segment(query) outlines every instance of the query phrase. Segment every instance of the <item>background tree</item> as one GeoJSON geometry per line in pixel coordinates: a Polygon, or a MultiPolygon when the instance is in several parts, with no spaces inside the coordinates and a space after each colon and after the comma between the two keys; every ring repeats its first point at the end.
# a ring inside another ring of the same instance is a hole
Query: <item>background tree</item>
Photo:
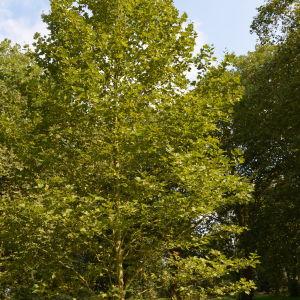
{"type": "MultiPolygon", "coordinates": [[[[1,221],[7,218],[13,219],[14,215],[7,215],[7,211],[5,211],[5,205],[13,205],[11,199],[22,193],[28,193],[28,185],[31,181],[32,167],[34,159],[34,153],[30,150],[32,145],[31,133],[35,126],[37,119],[34,113],[32,99],[34,99],[39,92],[38,87],[38,81],[40,74],[40,70],[30,55],[29,49],[22,51],[18,45],[13,46],[7,39],[0,43],[0,84],[1,88],[0,97],[0,151],[1,155],[0,162],[0,191],[1,203],[0,207],[1,217],[1,221]]],[[[11,230],[3,224],[1,224],[1,238],[0,253],[1,257],[0,274],[0,297],[4,299],[7,288],[5,277],[8,271],[7,265],[13,261],[13,254],[16,248],[8,242],[16,237],[8,231],[11,230]],[[7,233],[9,234],[9,240],[4,238],[7,233]]],[[[15,264],[15,268],[11,271],[14,275],[18,274],[18,268],[15,264]]]]}
{"type": "Polygon", "coordinates": [[[238,65],[242,78],[242,82],[245,87],[245,95],[243,99],[236,107],[235,126],[235,147],[239,145],[245,152],[245,162],[241,167],[241,172],[250,177],[255,184],[255,203],[250,205],[247,210],[249,231],[246,239],[241,248],[249,248],[252,252],[256,248],[261,258],[261,265],[258,275],[263,285],[278,291],[288,285],[290,295],[299,295],[299,235],[300,231],[299,216],[300,212],[299,185],[299,154],[300,144],[299,135],[300,131],[299,116],[300,111],[299,92],[299,1],[269,1],[259,9],[259,13],[253,23],[252,28],[259,36],[263,45],[258,45],[257,50],[240,59],[238,65]]]}

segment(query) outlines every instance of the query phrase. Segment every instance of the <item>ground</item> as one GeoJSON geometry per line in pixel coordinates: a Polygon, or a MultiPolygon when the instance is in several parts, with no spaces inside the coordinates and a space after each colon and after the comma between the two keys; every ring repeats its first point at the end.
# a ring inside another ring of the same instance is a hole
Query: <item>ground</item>
{"type": "MultiPolygon", "coordinates": [[[[295,298],[283,296],[264,295],[258,295],[253,299],[258,300],[300,300],[300,297],[295,298]]],[[[225,297],[227,298],[223,298],[223,300],[232,300],[235,298],[231,297],[225,297]]]]}

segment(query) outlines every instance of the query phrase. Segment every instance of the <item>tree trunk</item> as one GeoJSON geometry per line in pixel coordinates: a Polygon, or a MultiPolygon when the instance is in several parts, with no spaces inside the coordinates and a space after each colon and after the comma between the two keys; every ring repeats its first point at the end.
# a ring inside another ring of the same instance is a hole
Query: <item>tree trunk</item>
{"type": "MultiPolygon", "coordinates": [[[[242,233],[239,240],[239,244],[238,246],[241,253],[246,256],[253,252],[253,247],[255,247],[254,245],[252,233],[248,231],[247,231],[243,233],[242,233]]],[[[238,224],[241,226],[246,226],[246,227],[250,226],[251,218],[251,212],[254,208],[253,206],[247,205],[241,205],[236,208],[236,213],[238,220],[238,224]]],[[[245,269],[240,271],[240,278],[244,278],[248,280],[253,280],[255,275],[255,271],[252,267],[248,267],[245,269]]],[[[253,300],[254,296],[254,292],[252,289],[249,294],[244,293],[240,293],[237,298],[239,300],[253,300]]]]}
{"type": "Polygon", "coordinates": [[[116,241],[116,254],[117,274],[117,280],[118,292],[119,300],[125,300],[125,285],[124,278],[123,259],[124,258],[123,256],[124,252],[122,246],[122,241],[120,237],[120,235],[116,241]]]}
{"type": "Polygon", "coordinates": [[[300,285],[299,280],[297,276],[293,276],[288,278],[288,292],[290,297],[299,297],[300,295],[300,285]]]}
{"type": "MultiPolygon", "coordinates": [[[[254,269],[252,267],[248,267],[248,268],[242,271],[241,270],[240,277],[246,278],[248,280],[253,280],[254,278],[254,269]]],[[[238,300],[253,300],[254,298],[254,290],[251,290],[249,294],[244,293],[244,292],[239,294],[238,296],[238,300]]]]}
{"type": "Polygon", "coordinates": [[[253,300],[254,298],[254,293],[252,290],[249,295],[245,293],[241,293],[238,297],[238,300],[253,300]]]}

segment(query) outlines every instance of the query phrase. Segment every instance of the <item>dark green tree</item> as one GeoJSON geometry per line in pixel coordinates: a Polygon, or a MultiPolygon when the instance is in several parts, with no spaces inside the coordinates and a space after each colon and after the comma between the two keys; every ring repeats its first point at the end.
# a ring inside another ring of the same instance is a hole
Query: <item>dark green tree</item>
{"type": "Polygon", "coordinates": [[[258,275],[262,282],[268,282],[268,286],[277,291],[288,285],[290,295],[299,295],[299,270],[300,245],[299,241],[300,225],[299,221],[300,207],[299,165],[300,161],[300,128],[299,117],[300,113],[299,84],[300,62],[299,58],[300,42],[299,17],[299,1],[269,1],[259,9],[259,13],[253,23],[252,28],[259,36],[263,45],[258,45],[256,51],[239,59],[238,69],[241,74],[242,82],[245,87],[245,95],[242,101],[236,106],[235,127],[235,139],[234,146],[242,148],[245,152],[245,162],[240,169],[243,174],[251,178],[255,185],[255,202],[246,208],[247,224],[251,229],[240,244],[243,249],[257,250],[261,258],[261,264],[258,275]]]}

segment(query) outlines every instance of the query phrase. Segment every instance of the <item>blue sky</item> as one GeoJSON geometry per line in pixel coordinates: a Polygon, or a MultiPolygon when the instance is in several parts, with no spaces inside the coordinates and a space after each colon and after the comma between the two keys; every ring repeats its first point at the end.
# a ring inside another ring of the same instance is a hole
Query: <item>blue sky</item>
{"type": "MultiPolygon", "coordinates": [[[[215,45],[217,55],[220,57],[225,50],[233,51],[239,54],[243,54],[250,50],[254,49],[256,38],[255,36],[250,35],[249,28],[252,18],[255,16],[257,7],[263,4],[264,0],[174,0],[176,6],[182,11],[187,12],[191,21],[195,22],[195,27],[199,35],[198,40],[198,47],[204,43],[209,43],[215,45]]],[[[46,32],[45,26],[41,21],[40,16],[43,11],[46,12],[49,8],[49,0],[0,0],[0,40],[7,37],[15,42],[24,43],[31,43],[34,32],[46,32]]]]}

